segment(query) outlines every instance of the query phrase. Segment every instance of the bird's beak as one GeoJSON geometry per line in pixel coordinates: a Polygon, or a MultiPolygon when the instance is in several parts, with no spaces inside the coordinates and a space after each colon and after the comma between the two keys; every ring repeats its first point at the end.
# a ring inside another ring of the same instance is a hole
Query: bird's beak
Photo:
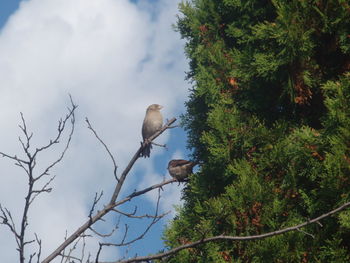
{"type": "Polygon", "coordinates": [[[160,110],[164,107],[162,105],[158,105],[159,110],[160,110]]]}

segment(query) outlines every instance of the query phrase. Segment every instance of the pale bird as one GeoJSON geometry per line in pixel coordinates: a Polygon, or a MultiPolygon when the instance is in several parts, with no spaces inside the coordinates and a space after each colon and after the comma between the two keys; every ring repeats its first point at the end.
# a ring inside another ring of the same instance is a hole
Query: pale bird
{"type": "MultiPolygon", "coordinates": [[[[147,108],[145,117],[143,123],[142,129],[142,133],[143,141],[145,142],[154,134],[163,127],[163,119],[162,115],[160,111],[163,107],[163,106],[156,104],[152,104],[147,108]]],[[[152,148],[152,146],[150,142],[143,150],[140,155],[142,157],[150,157],[150,151],[152,148]]]]}

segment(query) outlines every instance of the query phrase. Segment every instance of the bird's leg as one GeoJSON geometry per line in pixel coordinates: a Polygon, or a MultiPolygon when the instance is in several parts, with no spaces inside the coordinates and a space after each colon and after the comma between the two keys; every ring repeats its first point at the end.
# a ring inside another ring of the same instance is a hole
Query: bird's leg
{"type": "Polygon", "coordinates": [[[145,146],[151,143],[149,139],[147,137],[146,140],[145,138],[143,142],[141,142],[142,147],[143,146],[145,146]]]}

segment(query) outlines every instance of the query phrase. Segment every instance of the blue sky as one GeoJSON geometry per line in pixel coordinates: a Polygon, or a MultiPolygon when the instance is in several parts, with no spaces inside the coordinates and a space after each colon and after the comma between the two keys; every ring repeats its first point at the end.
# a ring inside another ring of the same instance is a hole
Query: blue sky
{"type": "MultiPolygon", "coordinates": [[[[177,118],[184,112],[184,104],[188,95],[188,83],[184,80],[188,65],[183,52],[184,43],[171,26],[176,20],[178,0],[140,0],[136,1],[120,0],[101,0],[97,1],[77,0],[25,0],[18,8],[18,0],[0,0],[0,77],[2,84],[0,91],[0,125],[2,129],[0,140],[0,151],[22,156],[18,142],[20,117],[19,112],[23,112],[29,126],[34,132],[33,147],[37,147],[48,141],[55,133],[58,118],[64,116],[70,93],[78,105],[76,129],[71,146],[64,160],[53,172],[56,177],[53,183],[54,191],[38,199],[31,211],[28,239],[36,232],[43,240],[43,254],[46,255],[62,241],[66,230],[71,233],[85,221],[95,193],[101,191],[105,193],[102,201],[107,202],[114,187],[111,163],[102,147],[87,128],[84,119],[88,118],[115,155],[120,173],[139,146],[141,138],[140,130],[146,107],[154,102],[164,106],[163,113],[164,119],[177,118]]],[[[167,143],[168,150],[156,146],[150,159],[140,159],[132,170],[125,183],[122,196],[170,177],[166,169],[169,159],[188,157],[185,132],[179,127],[168,131],[157,139],[157,143],[167,143]]],[[[1,157],[0,162],[0,203],[12,211],[18,220],[22,209],[26,184],[24,174],[9,161],[1,157]]],[[[163,248],[160,237],[165,224],[174,214],[173,205],[179,205],[182,186],[174,184],[163,189],[160,208],[162,212],[171,210],[171,216],[157,224],[145,239],[130,247],[128,256],[150,254],[163,248]]],[[[3,262],[16,262],[17,255],[13,238],[5,228],[0,226],[0,243],[5,245],[0,248],[3,262]]],[[[139,198],[124,208],[129,209],[136,205],[148,214],[155,209],[156,192],[139,198]]],[[[61,146],[43,155],[38,163],[38,170],[54,159],[61,146]]],[[[124,250],[112,249],[105,252],[105,259],[113,260],[124,255],[124,250]]],[[[145,222],[122,221],[132,225],[133,235],[143,230],[145,222]]],[[[92,238],[87,246],[94,253],[98,240],[92,238]]],[[[98,227],[106,229],[115,223],[115,217],[98,227]]]]}
{"type": "Polygon", "coordinates": [[[7,20],[10,15],[15,12],[16,9],[18,8],[19,4],[20,1],[16,0],[0,0],[0,5],[1,9],[0,14],[0,28],[2,28],[4,24],[7,20]]]}

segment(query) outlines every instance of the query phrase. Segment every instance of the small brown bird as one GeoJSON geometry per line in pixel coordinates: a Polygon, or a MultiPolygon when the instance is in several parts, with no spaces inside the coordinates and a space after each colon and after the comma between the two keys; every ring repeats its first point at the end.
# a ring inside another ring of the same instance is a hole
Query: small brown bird
{"type": "Polygon", "coordinates": [[[192,169],[197,163],[190,161],[179,159],[173,159],[175,160],[171,160],[168,164],[168,169],[169,173],[171,176],[179,181],[181,181],[186,178],[191,174],[193,173],[192,169]]]}
{"type": "MultiPolygon", "coordinates": [[[[144,142],[159,130],[162,128],[163,123],[163,119],[162,115],[160,111],[163,107],[163,106],[156,104],[152,104],[147,108],[145,117],[143,122],[142,131],[143,140],[144,142]]],[[[152,148],[152,146],[150,142],[142,151],[140,156],[143,157],[150,157],[150,151],[152,148]]]]}

